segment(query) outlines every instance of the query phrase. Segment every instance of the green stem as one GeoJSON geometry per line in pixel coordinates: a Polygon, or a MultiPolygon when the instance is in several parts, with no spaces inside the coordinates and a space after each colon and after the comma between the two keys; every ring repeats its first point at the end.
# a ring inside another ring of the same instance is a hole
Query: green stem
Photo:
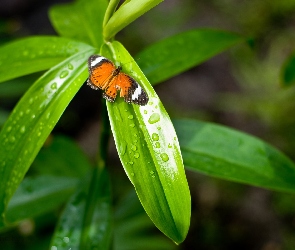
{"type": "Polygon", "coordinates": [[[105,14],[103,22],[103,27],[105,26],[115,11],[120,1],[121,0],[110,0],[109,4],[105,13],[105,14]]]}

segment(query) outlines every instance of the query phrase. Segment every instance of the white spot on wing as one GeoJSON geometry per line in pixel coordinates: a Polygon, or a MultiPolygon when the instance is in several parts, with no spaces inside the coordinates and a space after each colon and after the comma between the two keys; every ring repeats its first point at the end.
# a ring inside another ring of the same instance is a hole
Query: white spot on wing
{"type": "Polygon", "coordinates": [[[93,67],[100,63],[103,59],[104,59],[106,58],[100,56],[95,59],[96,60],[91,61],[91,67],[93,67]]]}
{"type": "Polygon", "coordinates": [[[134,100],[138,99],[138,98],[142,91],[141,87],[138,85],[135,91],[132,95],[132,100],[134,100]]]}

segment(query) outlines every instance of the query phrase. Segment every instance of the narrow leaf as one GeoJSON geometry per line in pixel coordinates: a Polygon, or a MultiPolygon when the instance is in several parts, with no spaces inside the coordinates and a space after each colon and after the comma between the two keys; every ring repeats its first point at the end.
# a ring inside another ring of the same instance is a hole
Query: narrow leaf
{"type": "Polygon", "coordinates": [[[90,54],[94,53],[93,49],[84,52],[76,54],[69,58],[50,70],[34,83],[19,102],[6,122],[0,133],[0,194],[0,209],[1,219],[0,224],[3,223],[5,207],[18,186],[41,147],[69,103],[84,82],[88,76],[87,66],[86,61],[90,54]]]}
{"type": "Polygon", "coordinates": [[[103,40],[102,33],[102,26],[104,14],[106,10],[107,6],[107,0],[79,0],[74,3],[66,4],[61,4],[53,6],[50,10],[49,14],[51,22],[58,33],[62,36],[85,42],[94,46],[98,48],[102,45],[103,40]]]}
{"type": "Polygon", "coordinates": [[[133,77],[137,80],[146,91],[149,97],[149,103],[145,106],[134,105],[125,103],[119,96],[114,103],[107,102],[107,106],[112,130],[119,155],[124,168],[128,176],[135,188],[141,202],[148,215],[159,229],[165,234],[173,240],[178,243],[182,242],[185,238],[189,227],[190,217],[190,195],[181,157],[178,141],[172,124],[169,117],[157,95],[149,83],[132,58],[122,45],[117,42],[113,42],[103,48],[101,53],[107,57],[112,58],[111,54],[120,62],[125,72],[132,73],[133,77]]]}
{"type": "Polygon", "coordinates": [[[56,246],[58,250],[78,249],[109,249],[112,229],[111,225],[111,198],[109,178],[105,170],[101,173],[96,172],[97,168],[94,171],[92,182],[86,181],[80,185],[80,187],[71,199],[65,208],[57,226],[51,244],[51,249],[56,246]],[[91,218],[89,225],[84,218],[91,218]],[[91,206],[89,206],[89,202],[91,199],[91,206]]]}
{"type": "Polygon", "coordinates": [[[282,84],[285,86],[289,86],[295,84],[295,53],[293,53],[286,61],[283,67],[282,68],[282,84]]]}
{"type": "Polygon", "coordinates": [[[129,1],[125,1],[109,20],[105,26],[103,32],[104,38],[108,41],[116,35],[117,33],[128,25],[146,12],[157,5],[164,0],[140,0],[142,1],[135,0],[131,0],[129,1]]]}
{"type": "Polygon", "coordinates": [[[294,163],[279,151],[266,143],[252,136],[221,126],[193,120],[176,120],[174,123],[179,139],[185,165],[190,169],[220,178],[249,184],[253,185],[282,191],[295,192],[295,167],[294,163]]]}
{"type": "Polygon", "coordinates": [[[8,205],[6,216],[7,216],[7,222],[8,220],[11,224],[26,218],[31,218],[49,211],[59,206],[63,202],[68,199],[70,195],[74,190],[77,185],[77,179],[73,178],[64,177],[48,176],[39,176],[37,177],[26,177],[21,184],[10,201],[8,205]]]}
{"type": "Polygon", "coordinates": [[[90,46],[83,43],[75,42],[66,38],[38,36],[39,37],[33,37],[21,39],[7,44],[0,47],[0,82],[15,78],[21,76],[36,72],[45,70],[59,63],[74,54],[91,48],[90,46]]]}
{"type": "Polygon", "coordinates": [[[139,66],[153,85],[168,79],[193,67],[224,51],[237,44],[244,41],[243,37],[233,33],[225,31],[221,31],[206,29],[200,29],[184,32],[163,40],[148,47],[141,52],[135,57],[139,66]]]}

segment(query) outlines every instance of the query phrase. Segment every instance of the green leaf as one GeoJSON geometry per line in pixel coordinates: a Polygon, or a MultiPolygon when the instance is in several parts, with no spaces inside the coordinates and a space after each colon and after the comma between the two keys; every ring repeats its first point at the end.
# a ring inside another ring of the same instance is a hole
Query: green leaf
{"type": "Polygon", "coordinates": [[[236,34],[230,32],[205,29],[198,29],[181,33],[165,39],[146,48],[135,57],[139,66],[153,85],[168,79],[193,67],[224,51],[233,46],[245,40],[244,38],[236,34]]]}
{"type": "Polygon", "coordinates": [[[289,86],[294,84],[295,82],[295,53],[293,53],[286,61],[284,66],[282,68],[282,73],[281,71],[282,79],[282,84],[285,86],[289,86]]]}
{"type": "Polygon", "coordinates": [[[97,168],[93,172],[91,184],[89,181],[82,183],[65,208],[57,226],[51,244],[51,246],[61,250],[76,249],[109,249],[112,229],[111,224],[111,195],[109,178],[106,171],[99,173],[97,168]]]}
{"type": "Polygon", "coordinates": [[[0,135],[0,201],[1,199],[0,208],[1,219],[0,224],[3,223],[4,215],[3,213],[8,202],[20,183],[32,162],[46,139],[69,103],[84,82],[88,76],[87,64],[86,62],[89,56],[96,51],[92,49],[90,50],[76,54],[51,69],[35,82],[22,98],[14,109],[12,113],[2,129],[0,135]]]}
{"type": "Polygon", "coordinates": [[[279,151],[266,143],[252,136],[221,126],[193,120],[176,120],[174,123],[179,138],[185,166],[193,170],[216,177],[224,179],[282,191],[295,192],[295,167],[294,163],[279,151]]]}
{"type": "Polygon", "coordinates": [[[66,4],[61,4],[53,6],[50,10],[49,15],[52,24],[57,32],[62,36],[70,38],[84,42],[92,45],[97,48],[101,46],[103,42],[102,31],[102,25],[104,14],[106,10],[107,6],[107,0],[79,0],[74,3],[66,4]]]}
{"type": "Polygon", "coordinates": [[[7,119],[9,115],[9,112],[6,111],[2,109],[0,109],[0,130],[1,128],[7,119]]]}
{"type": "Polygon", "coordinates": [[[55,37],[45,37],[40,36],[36,37],[33,37],[21,39],[17,41],[12,42],[0,47],[0,82],[1,82],[32,73],[45,70],[59,63],[70,56],[78,52],[88,50],[92,47],[88,45],[70,40],[65,38],[55,37]]]}
{"type": "Polygon", "coordinates": [[[105,40],[109,41],[110,40],[121,30],[127,26],[132,22],[149,10],[157,5],[164,0],[140,0],[142,1],[135,0],[131,0],[129,1],[125,1],[109,20],[105,26],[103,30],[103,33],[105,40]]]}
{"type": "Polygon", "coordinates": [[[39,172],[37,173],[62,176],[66,176],[79,177],[84,176],[88,172],[91,167],[91,164],[86,156],[74,141],[64,136],[59,136],[50,138],[49,142],[40,151],[32,165],[33,168],[39,172]]]}
{"type": "Polygon", "coordinates": [[[120,61],[124,71],[132,75],[141,85],[146,91],[149,97],[149,103],[145,106],[128,104],[118,97],[114,103],[107,102],[108,109],[111,127],[122,164],[130,180],[134,186],[141,202],[148,215],[157,227],[165,234],[173,240],[178,243],[182,242],[185,238],[189,227],[190,219],[190,194],[184,170],[178,142],[174,129],[169,117],[157,95],[130,55],[119,42],[114,42],[104,46],[100,53],[109,58],[115,57],[116,61],[120,61]]]}
{"type": "Polygon", "coordinates": [[[7,220],[11,223],[17,222],[26,218],[31,218],[49,211],[61,205],[70,195],[74,190],[77,185],[77,179],[73,178],[50,176],[39,176],[37,177],[26,177],[21,184],[10,201],[8,205],[6,216],[7,220]]]}

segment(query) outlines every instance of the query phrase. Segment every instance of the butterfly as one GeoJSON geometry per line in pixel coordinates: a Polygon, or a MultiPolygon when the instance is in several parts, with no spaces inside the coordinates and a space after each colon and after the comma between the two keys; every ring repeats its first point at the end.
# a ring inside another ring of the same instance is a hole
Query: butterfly
{"type": "Polygon", "coordinates": [[[149,99],[148,96],[144,90],[134,79],[125,73],[121,72],[122,66],[116,67],[115,64],[108,59],[102,56],[98,55],[91,55],[88,60],[89,77],[87,81],[87,85],[96,90],[100,89],[104,90],[103,97],[110,102],[114,102],[116,98],[118,90],[120,93],[120,97],[124,98],[125,102],[129,103],[134,103],[143,106],[147,104],[149,99]]]}

